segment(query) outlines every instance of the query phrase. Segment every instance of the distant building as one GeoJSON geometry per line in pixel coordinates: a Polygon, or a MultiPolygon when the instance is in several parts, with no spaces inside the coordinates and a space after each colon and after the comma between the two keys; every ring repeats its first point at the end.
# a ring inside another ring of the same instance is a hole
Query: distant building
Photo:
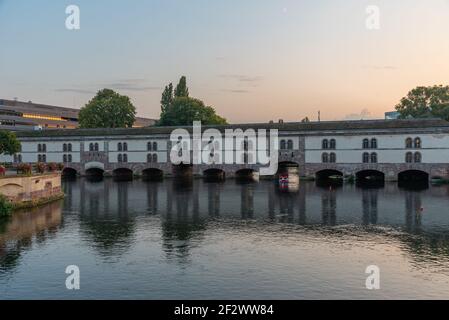
{"type": "Polygon", "coordinates": [[[396,111],[393,111],[389,112],[385,112],[385,120],[392,120],[399,119],[400,115],[400,113],[396,111]]]}
{"type": "MultiPolygon", "coordinates": [[[[26,102],[12,100],[0,99],[0,129],[5,129],[15,131],[34,130],[57,129],[74,129],[78,128],[78,118],[79,110],[77,109],[26,102]]],[[[145,127],[155,125],[155,119],[150,119],[137,117],[133,127],[145,127]]]]}

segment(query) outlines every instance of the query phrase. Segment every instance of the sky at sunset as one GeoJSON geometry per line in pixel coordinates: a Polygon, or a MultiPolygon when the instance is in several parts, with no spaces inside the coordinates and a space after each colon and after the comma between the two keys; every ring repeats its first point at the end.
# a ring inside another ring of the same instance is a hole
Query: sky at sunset
{"type": "Polygon", "coordinates": [[[0,98],[22,100],[80,108],[101,88],[107,87],[129,96],[137,107],[138,115],[155,118],[159,117],[161,92],[166,84],[177,81],[181,75],[187,76],[191,96],[200,98],[231,122],[265,122],[271,120],[299,121],[306,116],[315,121],[319,109],[323,120],[382,118],[385,111],[393,110],[396,103],[412,88],[419,85],[449,84],[449,0],[369,0],[81,0],[0,0],[0,98]],[[66,7],[71,4],[79,5],[81,29],[69,31],[65,28],[66,7]],[[380,10],[379,30],[369,30],[366,26],[366,7],[375,4],[380,10]]]}

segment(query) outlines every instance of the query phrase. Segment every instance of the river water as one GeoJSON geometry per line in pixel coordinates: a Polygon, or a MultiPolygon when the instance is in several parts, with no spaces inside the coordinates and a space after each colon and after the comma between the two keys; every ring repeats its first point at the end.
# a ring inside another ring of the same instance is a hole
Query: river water
{"type": "Polygon", "coordinates": [[[167,180],[160,182],[133,181],[119,182],[108,179],[95,182],[82,179],[64,181],[65,200],[30,211],[17,213],[7,221],[0,222],[0,299],[289,299],[405,299],[426,298],[449,299],[449,186],[435,186],[414,190],[401,189],[395,183],[379,186],[335,185],[324,183],[306,182],[281,190],[273,181],[243,182],[232,180],[221,182],[167,180]],[[80,290],[67,290],[65,269],[71,264],[80,268],[80,290]],[[365,285],[368,265],[377,265],[380,270],[380,290],[368,290],[365,285]]]}

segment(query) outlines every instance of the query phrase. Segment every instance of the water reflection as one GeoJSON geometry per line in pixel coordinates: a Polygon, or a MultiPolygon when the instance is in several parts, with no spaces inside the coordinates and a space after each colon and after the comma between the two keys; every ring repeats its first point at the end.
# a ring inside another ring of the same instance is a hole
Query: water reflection
{"type": "Polygon", "coordinates": [[[62,223],[62,202],[58,201],[43,207],[38,208],[27,211],[21,211],[17,212],[10,218],[0,220],[0,272],[7,271],[16,267],[19,262],[22,253],[30,248],[35,244],[44,244],[47,240],[55,237],[62,223]]]}

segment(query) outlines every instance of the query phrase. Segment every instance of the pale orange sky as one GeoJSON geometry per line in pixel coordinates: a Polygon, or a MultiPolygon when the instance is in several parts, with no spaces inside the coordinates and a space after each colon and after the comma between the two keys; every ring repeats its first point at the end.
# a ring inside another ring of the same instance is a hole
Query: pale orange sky
{"type": "Polygon", "coordinates": [[[271,120],[299,121],[306,116],[315,121],[319,109],[323,120],[370,118],[382,118],[385,111],[393,111],[396,103],[411,89],[419,85],[449,84],[449,0],[398,0],[394,1],[332,0],[303,1],[293,0],[257,0],[211,2],[203,0],[141,1],[130,6],[127,0],[100,1],[78,0],[81,12],[81,31],[65,30],[65,3],[45,0],[39,2],[0,0],[0,39],[3,48],[0,52],[0,96],[80,108],[101,88],[109,87],[131,97],[141,116],[158,118],[161,91],[169,81],[176,82],[182,74],[187,76],[191,95],[205,101],[231,122],[265,122],[271,120]],[[367,30],[367,5],[377,5],[380,11],[380,30],[367,30]]]}

